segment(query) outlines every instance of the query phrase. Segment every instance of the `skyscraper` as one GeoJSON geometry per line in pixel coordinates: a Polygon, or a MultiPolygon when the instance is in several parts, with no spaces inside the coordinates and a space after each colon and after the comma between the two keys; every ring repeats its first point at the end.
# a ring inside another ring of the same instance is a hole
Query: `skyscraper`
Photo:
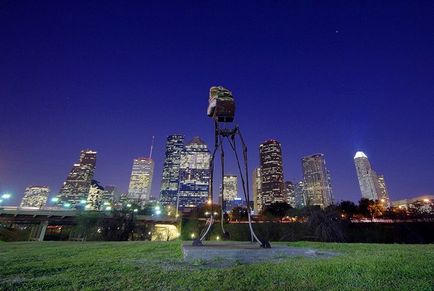
{"type": "Polygon", "coordinates": [[[303,181],[299,181],[295,186],[294,190],[295,202],[295,207],[297,208],[301,208],[306,206],[306,202],[304,190],[304,183],[303,181]]]}
{"type": "Polygon", "coordinates": [[[253,207],[256,214],[260,214],[259,213],[262,209],[262,193],[261,188],[262,184],[261,173],[260,167],[254,169],[252,182],[253,184],[253,207]]]}
{"type": "Polygon", "coordinates": [[[154,166],[154,162],[151,157],[139,157],[134,159],[132,169],[129,186],[128,195],[128,200],[143,205],[149,202],[150,199],[152,183],[154,166]]]}
{"type": "Polygon", "coordinates": [[[290,181],[286,181],[284,191],[285,189],[285,197],[286,201],[284,201],[290,205],[292,206],[290,207],[296,208],[296,204],[295,189],[295,185],[290,181]]]}
{"type": "Polygon", "coordinates": [[[326,167],[325,159],[323,154],[316,154],[308,156],[302,158],[303,178],[303,190],[307,205],[318,206],[323,208],[328,206],[332,204],[333,202],[332,190],[330,178],[330,174],[326,167]]]}
{"type": "Polygon", "coordinates": [[[180,170],[179,178],[178,205],[179,209],[184,211],[206,203],[208,197],[210,173],[210,162],[211,156],[207,146],[199,137],[194,137],[185,147],[181,153],[180,170]]]}
{"type": "Polygon", "coordinates": [[[92,150],[82,150],[80,156],[79,162],[73,165],[73,166],[58,194],[59,204],[65,205],[70,204],[71,207],[75,207],[79,205],[81,201],[86,201],[88,196],[89,191],[94,174],[96,165],[96,156],[97,152],[92,150]]]}
{"type": "Polygon", "coordinates": [[[223,182],[223,190],[224,204],[223,206],[224,210],[228,210],[233,207],[233,202],[237,197],[237,176],[235,175],[224,175],[223,182]]]}
{"type": "Polygon", "coordinates": [[[184,135],[171,135],[167,137],[166,147],[165,158],[162,177],[160,195],[160,200],[162,204],[176,204],[177,197],[179,184],[179,174],[181,157],[181,153],[184,148],[184,135]]]}
{"type": "Polygon", "coordinates": [[[100,210],[105,202],[109,202],[108,201],[104,201],[104,188],[100,185],[98,181],[94,180],[92,180],[91,185],[87,199],[86,204],[86,209],[91,210],[100,210]]]}
{"type": "Polygon", "coordinates": [[[24,197],[23,197],[21,202],[20,207],[38,207],[40,208],[45,206],[47,201],[50,190],[48,186],[28,186],[25,190],[24,197]]]}
{"type": "Polygon", "coordinates": [[[389,205],[389,197],[384,177],[383,175],[378,175],[372,168],[367,156],[362,152],[358,151],[354,157],[355,166],[361,192],[362,198],[373,200],[382,200],[389,205]]]}
{"type": "Polygon", "coordinates": [[[260,160],[261,178],[262,208],[276,202],[285,202],[283,173],[282,158],[281,146],[279,142],[275,140],[268,140],[260,145],[260,160]]]}
{"type": "Polygon", "coordinates": [[[390,201],[386,184],[385,179],[383,175],[378,175],[377,179],[378,183],[378,197],[381,202],[383,202],[386,207],[390,207],[390,201]]]}

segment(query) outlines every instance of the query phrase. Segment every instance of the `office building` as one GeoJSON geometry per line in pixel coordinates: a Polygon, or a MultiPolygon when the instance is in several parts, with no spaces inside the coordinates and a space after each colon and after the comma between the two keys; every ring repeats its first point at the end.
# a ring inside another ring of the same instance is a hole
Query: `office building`
{"type": "Polygon", "coordinates": [[[88,196],[92,180],[93,179],[96,165],[96,156],[97,152],[92,150],[82,150],[80,154],[80,158],[78,163],[74,164],[64,183],[59,192],[58,196],[59,200],[59,204],[67,207],[77,207],[82,204],[82,201],[86,201],[88,196]]]}
{"type": "Polygon", "coordinates": [[[182,151],[181,154],[178,197],[178,208],[182,211],[187,212],[191,210],[192,208],[203,205],[208,200],[210,176],[210,163],[211,155],[207,146],[199,137],[194,137],[185,147],[182,151]]]}
{"type": "Polygon", "coordinates": [[[139,157],[134,159],[132,169],[128,191],[128,200],[137,204],[142,205],[149,203],[151,194],[151,190],[153,177],[154,166],[154,162],[151,157],[139,157]]]}
{"type": "Polygon", "coordinates": [[[376,171],[372,168],[367,156],[362,152],[358,151],[354,157],[355,166],[361,193],[362,197],[363,198],[371,200],[378,200],[384,203],[388,206],[390,205],[389,195],[387,189],[384,176],[382,175],[377,175],[376,171]]]}
{"type": "Polygon", "coordinates": [[[50,190],[48,186],[28,186],[25,190],[24,197],[23,197],[21,202],[20,207],[36,207],[41,208],[45,206],[49,195],[50,190]]]}
{"type": "Polygon", "coordinates": [[[261,182],[262,208],[277,202],[285,202],[284,183],[283,174],[282,155],[281,146],[279,142],[275,140],[268,140],[260,145],[260,156],[261,182]]]}
{"type": "Polygon", "coordinates": [[[261,188],[262,184],[261,177],[261,171],[259,167],[254,169],[253,173],[253,177],[252,181],[253,187],[252,186],[253,192],[253,207],[255,214],[259,214],[259,213],[262,209],[262,197],[261,188]]]}
{"type": "Polygon", "coordinates": [[[177,197],[179,184],[179,176],[181,157],[181,153],[184,148],[184,135],[171,135],[167,137],[165,157],[161,184],[160,195],[160,202],[165,205],[172,204],[176,204],[177,197]]]}
{"type": "Polygon", "coordinates": [[[325,208],[333,203],[333,199],[331,183],[330,174],[326,166],[325,158],[323,154],[316,154],[308,156],[302,158],[303,180],[303,190],[307,206],[320,206],[321,208],[325,208]]]}

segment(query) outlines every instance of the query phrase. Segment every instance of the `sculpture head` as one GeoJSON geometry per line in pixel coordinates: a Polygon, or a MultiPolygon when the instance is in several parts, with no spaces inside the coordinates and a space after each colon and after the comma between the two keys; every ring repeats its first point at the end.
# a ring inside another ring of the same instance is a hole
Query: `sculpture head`
{"type": "Polygon", "coordinates": [[[235,104],[234,99],[231,92],[227,89],[221,86],[214,86],[210,88],[209,99],[209,103],[207,113],[208,116],[211,117],[218,122],[232,122],[234,118],[235,112],[235,104]]]}

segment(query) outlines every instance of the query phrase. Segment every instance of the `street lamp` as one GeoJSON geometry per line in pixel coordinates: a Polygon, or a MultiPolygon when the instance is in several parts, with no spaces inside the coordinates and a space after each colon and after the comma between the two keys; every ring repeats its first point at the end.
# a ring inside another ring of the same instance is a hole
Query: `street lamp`
{"type": "Polygon", "coordinates": [[[59,199],[58,197],[53,197],[52,199],[51,197],[51,202],[56,203],[60,200],[59,199]]]}
{"type": "Polygon", "coordinates": [[[11,194],[6,193],[2,195],[1,198],[4,199],[9,199],[11,196],[11,194]]]}

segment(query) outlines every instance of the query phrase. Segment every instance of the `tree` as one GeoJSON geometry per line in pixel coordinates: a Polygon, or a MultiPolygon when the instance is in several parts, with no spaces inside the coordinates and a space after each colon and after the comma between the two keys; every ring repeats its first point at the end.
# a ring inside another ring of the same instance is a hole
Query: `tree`
{"type": "Polygon", "coordinates": [[[236,207],[231,210],[230,217],[231,221],[244,221],[248,220],[247,209],[243,207],[236,207]]]}
{"type": "Polygon", "coordinates": [[[354,214],[356,214],[358,209],[356,204],[354,202],[350,201],[341,201],[338,206],[338,208],[341,212],[343,215],[343,217],[349,220],[353,217],[354,214]]]}
{"type": "Polygon", "coordinates": [[[343,230],[344,224],[339,217],[340,215],[338,211],[332,210],[327,211],[322,209],[317,209],[311,213],[308,219],[308,225],[309,229],[313,232],[315,239],[319,241],[332,242],[341,242],[345,241],[344,231],[343,230]]]}
{"type": "Polygon", "coordinates": [[[283,202],[275,202],[277,203],[273,203],[270,205],[265,207],[262,213],[265,217],[282,219],[283,217],[288,215],[289,211],[289,210],[293,208],[287,203],[283,202]]]}

